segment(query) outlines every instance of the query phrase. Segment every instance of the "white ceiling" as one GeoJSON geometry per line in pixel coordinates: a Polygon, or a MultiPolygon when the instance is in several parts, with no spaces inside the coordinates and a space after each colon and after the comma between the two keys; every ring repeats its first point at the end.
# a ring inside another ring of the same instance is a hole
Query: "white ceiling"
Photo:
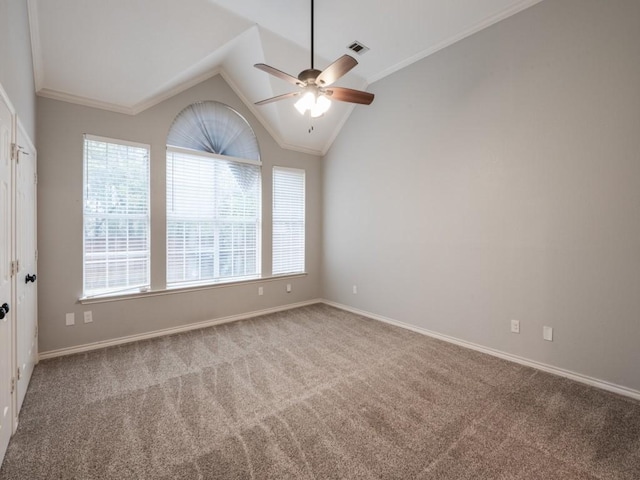
{"type": "MultiPolygon", "coordinates": [[[[293,86],[252,67],[256,63],[266,63],[294,76],[310,66],[310,0],[28,0],[29,6],[36,87],[39,95],[130,114],[135,114],[219,72],[283,147],[324,155],[354,107],[335,101],[326,116],[314,121],[314,132],[309,134],[309,121],[303,121],[293,106],[294,98],[259,107],[253,102],[292,91],[293,86]]],[[[365,90],[369,84],[494,23],[542,0],[315,0],[315,68],[322,69],[348,51],[347,46],[356,39],[371,49],[362,56],[352,54],[360,64],[335,84],[365,90]]]]}

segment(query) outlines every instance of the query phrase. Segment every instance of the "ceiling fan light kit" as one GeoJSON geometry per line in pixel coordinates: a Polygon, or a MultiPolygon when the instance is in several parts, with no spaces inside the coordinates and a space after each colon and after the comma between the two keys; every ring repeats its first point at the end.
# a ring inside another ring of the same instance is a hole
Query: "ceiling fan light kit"
{"type": "Polygon", "coordinates": [[[309,89],[294,105],[297,110],[303,115],[309,110],[311,118],[316,118],[321,116],[328,111],[331,105],[331,102],[325,94],[320,94],[309,89]]]}
{"type": "Polygon", "coordinates": [[[301,72],[297,78],[265,64],[254,64],[256,68],[297,86],[303,90],[281,95],[257,102],[256,105],[262,105],[285,99],[303,95],[295,104],[295,108],[304,116],[308,111],[312,118],[320,117],[328,111],[331,105],[331,99],[344,102],[368,105],[372,103],[374,95],[368,92],[340,87],[331,87],[331,85],[355,67],[358,63],[354,58],[345,54],[322,71],[314,69],[314,0],[311,0],[311,68],[301,72]]]}

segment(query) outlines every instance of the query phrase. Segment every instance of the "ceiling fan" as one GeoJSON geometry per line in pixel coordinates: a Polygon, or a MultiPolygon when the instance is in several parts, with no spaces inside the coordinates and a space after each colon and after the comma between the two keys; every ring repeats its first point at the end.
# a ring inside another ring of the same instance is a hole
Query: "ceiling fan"
{"type": "Polygon", "coordinates": [[[309,110],[311,117],[318,117],[324,114],[329,108],[331,104],[331,99],[344,102],[367,105],[372,103],[374,95],[368,92],[341,87],[331,87],[331,85],[355,67],[359,63],[352,57],[345,54],[322,71],[314,69],[314,0],[311,0],[311,68],[301,71],[297,78],[268,65],[261,63],[253,65],[257,68],[278,78],[298,86],[300,90],[256,102],[256,105],[262,105],[293,97],[302,96],[295,104],[296,109],[303,115],[309,110]]]}

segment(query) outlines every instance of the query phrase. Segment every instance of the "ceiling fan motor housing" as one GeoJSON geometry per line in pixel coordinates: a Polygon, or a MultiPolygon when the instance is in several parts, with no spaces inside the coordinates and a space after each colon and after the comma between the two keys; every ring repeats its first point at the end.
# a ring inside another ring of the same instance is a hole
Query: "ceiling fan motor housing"
{"type": "Polygon", "coordinates": [[[306,84],[313,83],[315,83],[316,78],[320,75],[321,71],[316,69],[307,69],[303,71],[298,75],[298,79],[306,84]]]}

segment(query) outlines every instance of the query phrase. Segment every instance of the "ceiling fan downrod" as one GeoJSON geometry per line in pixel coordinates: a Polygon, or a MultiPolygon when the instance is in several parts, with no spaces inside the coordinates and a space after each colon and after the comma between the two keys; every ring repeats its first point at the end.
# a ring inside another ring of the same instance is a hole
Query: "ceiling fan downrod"
{"type": "Polygon", "coordinates": [[[373,101],[374,95],[368,92],[341,87],[334,87],[333,84],[358,64],[354,58],[348,55],[343,55],[322,71],[316,70],[314,66],[315,49],[314,44],[314,24],[315,10],[314,0],[310,0],[311,6],[311,67],[299,73],[297,78],[284,72],[263,63],[253,65],[258,69],[292,84],[301,89],[297,91],[280,95],[256,102],[256,105],[263,105],[281,100],[302,96],[294,105],[303,116],[309,110],[312,117],[322,116],[328,109],[333,99],[342,102],[369,105],[373,101]]]}

